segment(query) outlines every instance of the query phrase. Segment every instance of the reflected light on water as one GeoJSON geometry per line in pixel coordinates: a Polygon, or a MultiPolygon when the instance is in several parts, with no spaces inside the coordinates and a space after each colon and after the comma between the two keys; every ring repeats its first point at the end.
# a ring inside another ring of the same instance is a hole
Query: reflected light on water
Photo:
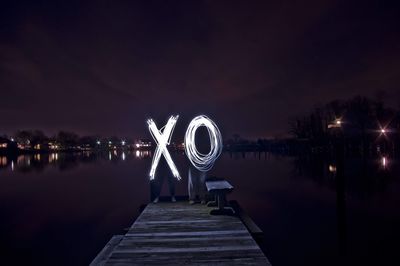
{"type": "Polygon", "coordinates": [[[135,157],[138,158],[142,159],[143,158],[147,158],[152,156],[151,151],[144,151],[136,150],[135,153],[135,157]]]}
{"type": "Polygon", "coordinates": [[[27,167],[31,166],[31,156],[29,155],[21,155],[17,157],[16,164],[19,166],[29,166],[27,167]]]}
{"type": "Polygon", "coordinates": [[[335,165],[329,165],[328,170],[329,168],[329,172],[334,173],[336,173],[337,169],[335,165]]]}
{"type": "Polygon", "coordinates": [[[49,163],[52,163],[58,161],[58,153],[52,153],[51,155],[50,153],[49,159],[49,163]]]}
{"type": "Polygon", "coordinates": [[[382,167],[385,169],[387,168],[388,160],[386,157],[382,157],[381,162],[382,167]]]}
{"type": "Polygon", "coordinates": [[[35,154],[34,157],[35,162],[36,161],[40,161],[41,159],[41,155],[39,154],[35,154]]]}
{"type": "Polygon", "coordinates": [[[124,162],[126,158],[126,156],[125,152],[122,152],[121,157],[124,162]]]}
{"type": "Polygon", "coordinates": [[[14,161],[11,161],[11,170],[14,171],[15,166],[14,165],[14,161]]]}
{"type": "Polygon", "coordinates": [[[6,166],[7,164],[7,157],[3,156],[1,157],[0,158],[0,166],[6,166]]]}

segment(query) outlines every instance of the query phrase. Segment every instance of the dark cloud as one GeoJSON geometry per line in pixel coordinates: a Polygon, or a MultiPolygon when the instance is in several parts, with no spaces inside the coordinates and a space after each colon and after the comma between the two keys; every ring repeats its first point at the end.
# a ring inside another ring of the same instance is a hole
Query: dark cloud
{"type": "Polygon", "coordinates": [[[388,104],[395,105],[400,101],[398,91],[400,58],[398,8],[381,2],[372,3],[341,1],[247,1],[229,2],[217,1],[101,1],[74,2],[40,1],[20,3],[11,1],[1,12],[0,60],[0,76],[2,131],[10,131],[25,127],[40,127],[50,131],[66,128],[84,133],[116,134],[137,136],[146,134],[145,119],[151,115],[162,122],[172,113],[179,113],[183,117],[179,123],[186,124],[195,114],[204,113],[213,117],[227,136],[237,132],[245,136],[272,136],[285,133],[288,118],[313,106],[337,98],[351,97],[356,94],[374,96],[378,90],[385,90],[388,104]]]}

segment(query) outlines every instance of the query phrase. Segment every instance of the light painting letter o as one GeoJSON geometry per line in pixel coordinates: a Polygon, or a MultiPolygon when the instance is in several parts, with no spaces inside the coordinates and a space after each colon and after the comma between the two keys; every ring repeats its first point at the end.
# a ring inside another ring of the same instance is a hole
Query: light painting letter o
{"type": "Polygon", "coordinates": [[[209,171],[213,166],[215,162],[220,155],[222,151],[222,136],[218,128],[214,122],[205,115],[201,115],[194,118],[190,123],[186,131],[184,141],[186,154],[191,163],[195,167],[200,171],[205,172],[209,171]],[[195,136],[197,129],[202,126],[206,126],[208,132],[210,140],[210,150],[208,154],[200,153],[197,149],[195,142],[195,136]]]}

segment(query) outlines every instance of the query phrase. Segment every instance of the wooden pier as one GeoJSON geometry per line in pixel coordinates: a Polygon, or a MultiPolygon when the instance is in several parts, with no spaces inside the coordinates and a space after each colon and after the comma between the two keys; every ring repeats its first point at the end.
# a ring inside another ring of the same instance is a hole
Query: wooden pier
{"type": "Polygon", "coordinates": [[[186,202],[161,202],[157,204],[148,204],[144,210],[125,235],[114,236],[93,261],[90,265],[222,265],[271,265],[259,247],[239,217],[222,215],[218,216],[210,215],[210,208],[200,204],[190,205],[186,202]]]}

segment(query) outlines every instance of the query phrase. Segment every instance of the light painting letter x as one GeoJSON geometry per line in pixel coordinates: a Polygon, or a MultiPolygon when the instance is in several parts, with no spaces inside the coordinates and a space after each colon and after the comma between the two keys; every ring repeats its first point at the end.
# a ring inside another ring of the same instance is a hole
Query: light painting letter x
{"type": "Polygon", "coordinates": [[[156,169],[160,160],[162,154],[163,154],[172,172],[173,176],[180,180],[181,178],[179,173],[175,165],[167,148],[167,145],[169,145],[173,131],[179,116],[171,116],[168,121],[166,125],[159,130],[158,130],[156,125],[152,119],[147,120],[148,126],[150,132],[157,144],[157,147],[154,154],[150,171],[150,180],[154,180],[156,169]]]}

